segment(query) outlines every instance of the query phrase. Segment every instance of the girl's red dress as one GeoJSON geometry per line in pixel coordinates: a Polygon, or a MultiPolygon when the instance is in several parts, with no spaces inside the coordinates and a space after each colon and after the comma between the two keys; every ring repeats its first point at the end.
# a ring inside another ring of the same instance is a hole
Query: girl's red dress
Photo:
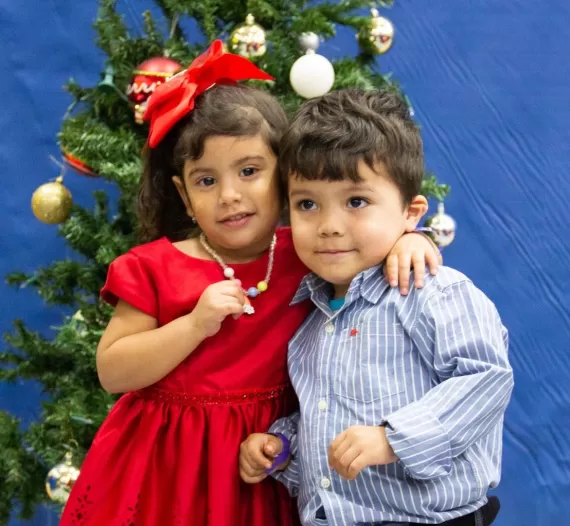
{"type": "MultiPolygon", "coordinates": [[[[153,386],[121,397],[96,435],[64,511],[60,526],[287,526],[297,523],[296,504],[281,485],[270,478],[257,485],[247,485],[240,480],[238,469],[239,445],[251,432],[265,432],[275,420],[291,413],[296,407],[296,399],[288,381],[286,360],[287,344],[308,313],[309,303],[289,307],[306,269],[295,255],[289,229],[279,229],[273,271],[268,290],[252,300],[256,313],[236,320],[228,316],[217,335],[206,340],[170,374],[153,386]]],[[[133,249],[111,264],[102,297],[113,305],[120,299],[156,318],[161,326],[191,311],[206,287],[225,278],[218,263],[194,258],[182,253],[168,239],[164,238],[133,249]]],[[[232,266],[245,288],[256,285],[265,275],[269,258],[267,254],[255,261],[232,266]]]]}

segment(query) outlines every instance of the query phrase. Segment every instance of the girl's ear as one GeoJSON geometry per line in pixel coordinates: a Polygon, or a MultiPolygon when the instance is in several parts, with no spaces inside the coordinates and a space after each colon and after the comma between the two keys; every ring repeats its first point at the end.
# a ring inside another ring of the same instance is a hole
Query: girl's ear
{"type": "Polygon", "coordinates": [[[172,180],[183,202],[187,212],[188,216],[193,217],[193,213],[192,208],[190,204],[183,180],[178,176],[172,176],[172,180]]]}

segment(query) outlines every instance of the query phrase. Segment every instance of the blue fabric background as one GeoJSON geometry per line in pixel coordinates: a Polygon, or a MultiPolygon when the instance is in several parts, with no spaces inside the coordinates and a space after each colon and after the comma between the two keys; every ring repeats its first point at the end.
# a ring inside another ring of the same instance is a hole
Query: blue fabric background
{"type": "MultiPolygon", "coordinates": [[[[570,194],[570,64],[566,51],[570,36],[570,4],[567,0],[462,2],[403,0],[385,14],[394,22],[397,32],[394,48],[381,60],[383,71],[393,71],[410,97],[424,131],[428,167],[454,187],[446,209],[459,221],[458,238],[445,254],[446,263],[468,274],[496,303],[511,333],[511,358],[516,374],[516,390],[506,418],[504,477],[498,492],[503,504],[498,526],[547,526],[570,523],[570,402],[569,303],[563,294],[570,292],[567,198],[570,194]]],[[[19,0],[0,0],[0,31],[2,47],[0,98],[2,102],[0,154],[2,228],[0,234],[0,274],[16,269],[29,271],[52,260],[73,256],[52,228],[35,220],[30,210],[30,197],[35,188],[58,174],[48,155],[59,155],[54,140],[69,100],[61,87],[71,75],[85,84],[97,83],[104,59],[93,43],[92,22],[98,9],[94,0],[78,2],[19,0]]],[[[22,318],[35,328],[47,333],[61,320],[61,311],[48,309],[29,291],[17,292],[1,286],[0,331],[7,330],[13,317],[22,318]]],[[[29,421],[38,412],[39,387],[25,383],[13,386],[0,385],[0,406],[29,421]]],[[[66,182],[77,202],[91,204],[91,192],[105,184],[70,172],[66,182]]],[[[329,57],[356,52],[354,33],[345,30],[320,50],[329,57]]],[[[141,26],[134,16],[150,6],[149,0],[118,1],[134,31],[141,26]]],[[[32,525],[53,526],[58,522],[53,513],[40,508],[32,525]]]]}

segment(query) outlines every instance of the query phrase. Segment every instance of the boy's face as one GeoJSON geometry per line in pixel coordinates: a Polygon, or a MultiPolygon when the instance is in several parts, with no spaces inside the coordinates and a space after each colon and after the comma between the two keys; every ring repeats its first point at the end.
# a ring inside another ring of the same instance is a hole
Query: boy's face
{"type": "Polygon", "coordinates": [[[336,182],[326,181],[311,181],[296,179],[293,175],[289,179],[289,194],[291,223],[294,245],[299,257],[310,270],[334,285],[336,298],[344,296],[353,278],[361,272],[378,264],[384,260],[398,239],[406,232],[414,230],[418,222],[427,210],[427,202],[423,196],[416,196],[410,205],[403,206],[399,189],[389,178],[384,165],[379,162],[373,170],[362,160],[357,167],[362,181],[356,183],[349,180],[336,182]]]}

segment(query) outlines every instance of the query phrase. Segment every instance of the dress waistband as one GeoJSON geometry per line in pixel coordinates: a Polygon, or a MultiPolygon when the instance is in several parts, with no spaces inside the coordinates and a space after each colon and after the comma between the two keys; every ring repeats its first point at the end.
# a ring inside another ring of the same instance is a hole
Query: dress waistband
{"type": "Polygon", "coordinates": [[[292,392],[292,387],[288,384],[284,384],[276,387],[244,392],[236,392],[199,395],[173,391],[156,387],[150,387],[134,392],[133,394],[143,399],[183,405],[227,405],[247,403],[278,398],[289,392],[292,392]]]}

